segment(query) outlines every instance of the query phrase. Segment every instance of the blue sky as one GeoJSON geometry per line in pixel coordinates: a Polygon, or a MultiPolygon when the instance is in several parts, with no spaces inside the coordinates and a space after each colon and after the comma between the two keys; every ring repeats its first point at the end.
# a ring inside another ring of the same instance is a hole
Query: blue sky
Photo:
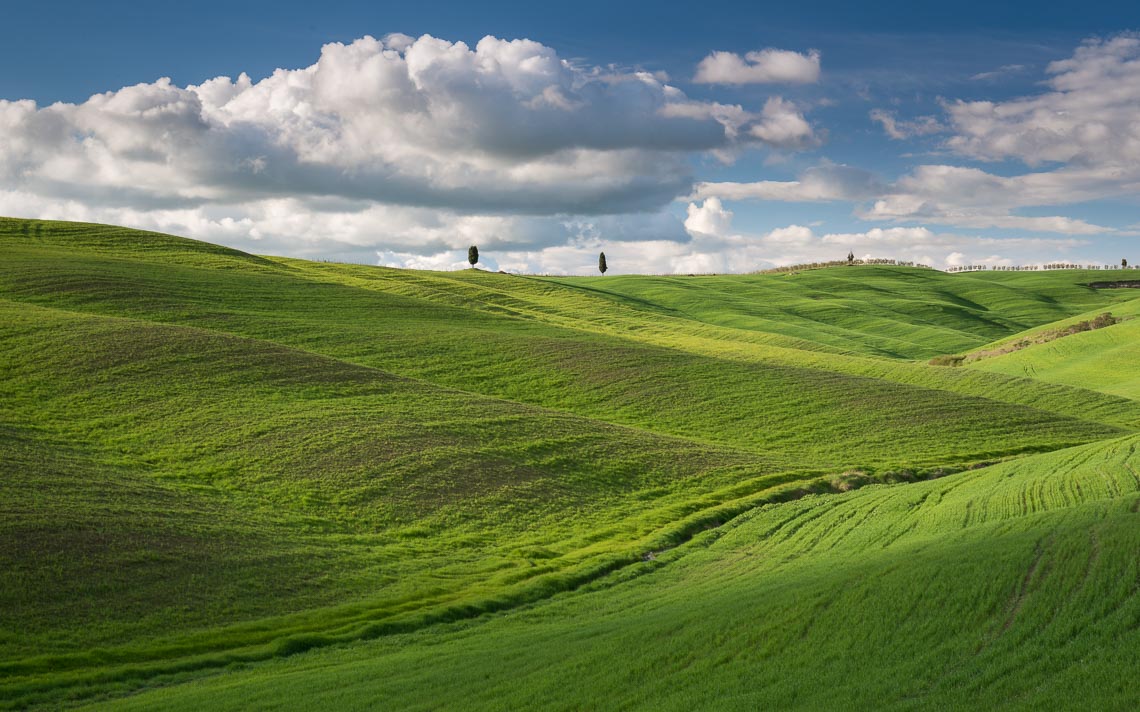
{"type": "Polygon", "coordinates": [[[1106,263],[1140,259],[1140,37],[1140,11],[1125,3],[748,3],[581,2],[544,6],[534,3],[146,3],[112,1],[99,3],[38,3],[6,8],[0,72],[0,213],[115,222],[183,234],[258,252],[445,269],[463,265],[467,243],[479,243],[486,267],[550,273],[588,273],[603,248],[614,272],[742,271],[845,254],[912,259],[943,266],[966,263],[1012,264],[1065,260],[1106,263]]]}

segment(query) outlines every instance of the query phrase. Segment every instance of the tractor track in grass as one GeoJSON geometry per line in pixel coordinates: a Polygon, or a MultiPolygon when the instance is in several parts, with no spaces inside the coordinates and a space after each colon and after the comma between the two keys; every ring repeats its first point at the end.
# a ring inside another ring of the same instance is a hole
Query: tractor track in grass
{"type": "Polygon", "coordinates": [[[1039,541],[1035,548],[1033,558],[1013,595],[1011,597],[1008,607],[1008,612],[997,634],[999,637],[1007,632],[1017,618],[1030,592],[1030,587],[1046,552],[1051,545],[1052,538],[1043,543],[1039,541]]]}

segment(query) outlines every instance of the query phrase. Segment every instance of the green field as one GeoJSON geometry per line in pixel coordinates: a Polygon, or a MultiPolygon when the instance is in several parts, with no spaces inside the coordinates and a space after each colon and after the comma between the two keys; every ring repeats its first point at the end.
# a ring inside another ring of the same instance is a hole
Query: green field
{"type": "MultiPolygon", "coordinates": [[[[991,372],[1022,376],[1049,382],[1079,386],[1134,399],[1140,399],[1140,328],[1140,300],[1133,300],[1113,308],[1111,313],[1125,319],[1111,328],[1085,332],[1044,343],[1034,344],[1024,349],[975,362],[970,367],[991,372]]],[[[1061,323],[1066,325],[1077,319],[1071,319],[1061,323]]],[[[1081,316],[1087,318],[1094,316],[1090,314],[1081,316]]]]}
{"type": "Polygon", "coordinates": [[[1089,289],[1097,274],[1074,271],[947,274],[903,267],[840,267],[774,276],[539,278],[477,271],[438,273],[260,257],[187,239],[98,225],[0,219],[0,707],[109,705],[141,708],[518,709],[866,708],[1133,707],[1140,701],[1126,677],[1138,661],[1140,370],[1136,365],[1138,291],[1089,289]],[[1108,311],[1122,322],[954,368],[928,365],[933,356],[979,351],[1108,311]]]}

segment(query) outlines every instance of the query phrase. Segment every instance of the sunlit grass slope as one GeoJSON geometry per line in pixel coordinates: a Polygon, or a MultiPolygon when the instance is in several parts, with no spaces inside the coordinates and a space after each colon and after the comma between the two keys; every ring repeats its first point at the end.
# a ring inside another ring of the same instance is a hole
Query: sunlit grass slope
{"type": "Polygon", "coordinates": [[[784,277],[544,279],[474,271],[434,273],[261,257],[182,238],[98,225],[0,219],[0,704],[19,706],[128,691],[144,683],[424,628],[524,606],[589,585],[618,570],[635,580],[643,557],[676,558],[692,535],[774,503],[859,482],[914,480],[992,461],[1120,438],[1140,426],[1140,402],[1073,383],[1046,383],[1022,375],[928,366],[921,355],[972,346],[1091,310],[1117,309],[1126,295],[1087,289],[1079,272],[1026,276],[1026,282],[902,269],[844,268],[784,277]]]}
{"type": "MultiPolygon", "coordinates": [[[[486,364],[479,389],[513,398],[550,398],[558,390],[537,389],[520,374],[535,374],[545,378],[566,368],[564,340],[549,344],[536,339],[535,322],[569,327],[579,341],[583,331],[620,339],[623,363],[633,363],[630,353],[651,359],[652,355],[634,344],[664,347],[671,351],[715,359],[713,367],[718,373],[730,360],[773,371],[812,369],[985,398],[1128,427],[1140,426],[1140,410],[1135,402],[1083,389],[1051,385],[1015,377],[929,368],[909,361],[834,353],[823,344],[766,332],[713,325],[672,313],[647,300],[614,299],[607,293],[562,286],[579,281],[524,278],[473,271],[453,273],[429,273],[288,261],[290,265],[314,278],[352,284],[363,289],[413,296],[435,303],[453,304],[479,311],[525,318],[530,328],[523,343],[503,341],[511,323],[495,323],[493,334],[477,326],[471,338],[486,344],[481,360],[468,359],[472,366],[486,364]],[[525,368],[497,368],[499,358],[527,353],[542,360],[525,368]]],[[[385,355],[405,359],[385,366],[400,369],[416,369],[427,354],[444,362],[429,374],[441,380],[456,374],[447,365],[454,356],[453,346],[435,334],[418,333],[415,349],[393,350],[385,355]]],[[[1095,273],[1058,274],[1051,291],[1070,294],[1073,303],[1059,312],[1077,313],[1088,303],[1111,305],[1121,297],[1088,289],[1079,283],[1095,273]]],[[[937,296],[917,288],[910,296],[915,305],[937,296]]],[[[584,396],[597,398],[596,379],[589,379],[584,396]]],[[[630,370],[599,371],[604,376],[627,378],[630,370]]],[[[747,279],[767,281],[783,278],[767,275],[750,275],[747,279]]],[[[543,404],[567,407],[571,402],[542,400],[543,404]]],[[[930,271],[904,269],[898,273],[905,279],[907,271],[930,275],[930,271]]],[[[595,349],[591,360],[605,361],[595,349]]],[[[1013,292],[1003,286],[999,291],[1006,296],[1013,292]]],[[[942,279],[952,280],[959,275],[941,275],[942,279]]],[[[652,422],[660,428],[663,419],[656,418],[652,422]]],[[[952,281],[939,287],[944,290],[954,285],[952,281]]],[[[463,356],[471,357],[467,345],[463,356]]]]}
{"type": "MultiPolygon", "coordinates": [[[[1076,386],[1134,399],[1140,399],[1140,325],[1140,298],[1113,306],[1110,310],[1113,315],[1124,320],[1110,327],[1079,333],[970,363],[970,368],[991,372],[1027,377],[1043,381],[1076,386]]],[[[1049,327],[1060,328],[1080,319],[1067,319],[1049,327]]],[[[1096,316],[1090,313],[1081,317],[1087,319],[1096,316]]]]}
{"type": "Polygon", "coordinates": [[[1139,440],[1133,436],[914,485],[870,487],[840,496],[814,497],[760,508],[696,539],[684,552],[639,565],[645,571],[541,606],[480,623],[430,630],[346,649],[313,654],[154,692],[114,705],[115,709],[290,708],[303,699],[306,706],[343,709],[788,709],[1133,709],[1140,701],[1131,673],[1140,665],[1140,476],[1139,440]]]}
{"type": "Polygon", "coordinates": [[[783,334],[840,349],[890,357],[921,358],[972,348],[1010,333],[1055,320],[1109,301],[1106,297],[1081,286],[1078,279],[1035,279],[1031,272],[1025,278],[1011,281],[989,279],[987,273],[951,275],[937,271],[913,268],[856,266],[776,275],[742,275],[683,277],[618,276],[557,280],[560,284],[655,308],[701,322],[741,329],[783,334]]]}

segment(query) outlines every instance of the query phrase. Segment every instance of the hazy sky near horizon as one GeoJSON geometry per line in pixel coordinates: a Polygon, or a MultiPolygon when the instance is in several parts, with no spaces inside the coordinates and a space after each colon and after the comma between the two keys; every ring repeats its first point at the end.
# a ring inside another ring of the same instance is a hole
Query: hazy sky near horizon
{"type": "Polygon", "coordinates": [[[465,267],[467,246],[478,243],[485,268],[544,273],[592,273],[603,249],[613,273],[736,272],[855,254],[922,261],[933,265],[1140,261],[1140,10],[1133,3],[1088,2],[1061,7],[1027,3],[816,2],[799,4],[630,2],[524,3],[243,2],[141,3],[110,0],[100,3],[44,2],[5,8],[5,39],[0,51],[0,215],[98,221],[166,231],[262,253],[436,269],[465,267]]]}

